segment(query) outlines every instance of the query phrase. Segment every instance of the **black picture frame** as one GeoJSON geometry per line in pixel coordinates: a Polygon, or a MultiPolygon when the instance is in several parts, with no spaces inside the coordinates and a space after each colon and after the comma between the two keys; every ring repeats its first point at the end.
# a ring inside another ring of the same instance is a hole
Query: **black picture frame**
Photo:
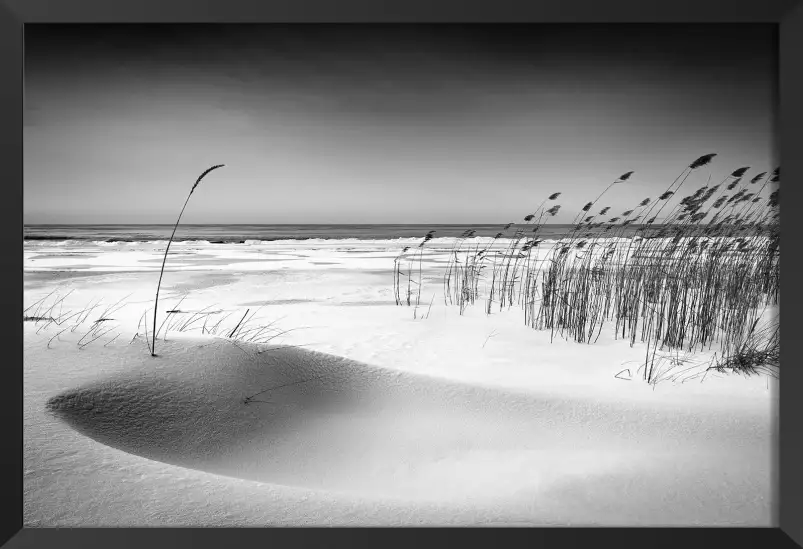
{"type": "Polygon", "coordinates": [[[619,547],[661,547],[770,546],[803,546],[803,504],[801,432],[792,418],[801,416],[801,371],[796,368],[796,306],[798,290],[794,283],[802,277],[794,250],[799,231],[793,209],[803,192],[796,181],[803,180],[803,156],[797,140],[803,121],[800,105],[803,91],[803,7],[798,0],[678,0],[662,3],[633,0],[552,0],[548,2],[497,0],[491,2],[414,0],[382,2],[367,0],[288,0],[264,2],[257,0],[139,0],[135,2],[110,2],[106,0],[4,0],[0,4],[0,154],[3,168],[2,231],[2,272],[6,291],[1,293],[3,325],[0,334],[5,341],[0,457],[3,480],[0,495],[5,511],[0,516],[0,543],[10,548],[36,547],[85,548],[140,547],[252,546],[260,542],[305,546],[373,545],[392,542],[402,544],[439,543],[470,544],[549,543],[562,545],[613,544],[619,547]],[[605,22],[724,23],[765,22],[778,24],[780,112],[778,126],[785,185],[784,200],[790,211],[781,217],[784,237],[791,247],[785,250],[782,271],[785,306],[780,308],[784,372],[780,390],[779,454],[776,527],[760,529],[701,528],[646,529],[609,528],[603,529],[503,529],[492,532],[476,529],[402,529],[393,533],[378,529],[126,529],[24,529],[23,524],[22,471],[23,425],[22,410],[22,326],[19,315],[22,308],[22,263],[23,159],[23,25],[40,22],[54,23],[167,22],[447,22],[473,23],[496,22],[605,22]]]}

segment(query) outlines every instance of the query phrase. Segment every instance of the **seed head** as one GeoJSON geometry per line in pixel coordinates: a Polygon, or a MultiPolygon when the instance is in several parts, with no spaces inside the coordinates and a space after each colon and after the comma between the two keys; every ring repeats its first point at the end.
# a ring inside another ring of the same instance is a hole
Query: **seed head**
{"type": "Polygon", "coordinates": [[[216,165],[209,168],[202,173],[198,178],[195,183],[192,187],[190,194],[192,194],[201,181],[206,175],[212,171],[221,167],[222,167],[226,166],[222,164],[220,165],[216,165]]]}
{"type": "Polygon", "coordinates": [[[554,200],[558,198],[562,193],[561,192],[557,192],[552,194],[547,198],[550,200],[554,200]]]}
{"type": "Polygon", "coordinates": [[[767,172],[761,172],[752,178],[750,181],[751,184],[755,184],[767,174],[767,172]]]}
{"type": "Polygon", "coordinates": [[[728,203],[731,203],[739,200],[744,195],[745,191],[744,189],[734,194],[729,200],[728,198],[728,203]]]}
{"type": "Polygon", "coordinates": [[[731,177],[741,178],[746,172],[750,168],[748,167],[743,167],[738,169],[731,173],[731,177]]]}
{"type": "Polygon", "coordinates": [[[633,174],[635,172],[631,171],[620,176],[618,180],[619,182],[628,180],[633,174]]]}
{"type": "Polygon", "coordinates": [[[780,169],[779,167],[774,170],[770,179],[770,182],[778,182],[780,178],[780,169]]]}
{"type": "Polygon", "coordinates": [[[659,200],[665,200],[672,196],[675,193],[672,191],[667,191],[665,192],[659,196],[659,200]]]}
{"type": "Polygon", "coordinates": [[[690,164],[688,167],[693,170],[704,166],[710,163],[712,159],[716,156],[716,153],[712,153],[710,154],[704,155],[700,157],[690,164]]]}

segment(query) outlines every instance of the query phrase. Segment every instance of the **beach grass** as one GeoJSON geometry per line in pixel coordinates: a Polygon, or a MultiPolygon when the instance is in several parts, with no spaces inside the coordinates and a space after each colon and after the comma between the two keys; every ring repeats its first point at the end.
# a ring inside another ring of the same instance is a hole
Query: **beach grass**
{"type": "MultiPolygon", "coordinates": [[[[189,295],[185,293],[166,313],[166,317],[154,332],[149,326],[148,320],[150,309],[143,312],[130,343],[141,339],[152,354],[154,339],[168,340],[168,333],[199,334],[239,344],[247,343],[256,350],[256,355],[290,345],[277,345],[276,341],[286,334],[306,328],[301,326],[286,330],[279,326],[280,319],[268,320],[258,315],[265,305],[255,309],[247,308],[242,314],[235,310],[227,311],[208,305],[196,311],[183,311],[179,308],[189,295]]],[[[60,295],[58,290],[54,290],[25,309],[22,320],[36,325],[36,334],[47,332],[50,337],[47,344],[48,348],[66,332],[76,334],[71,338],[80,350],[96,342],[103,341],[103,346],[108,346],[119,338],[121,326],[112,315],[130,304],[130,294],[101,309],[102,300],[93,300],[79,308],[64,310],[63,303],[72,291],[60,295]],[[32,311],[40,311],[39,315],[27,313],[32,311]],[[59,311],[52,316],[47,315],[51,311],[59,311]]],[[[303,346],[294,343],[293,347],[303,346]]]]}
{"type": "MultiPolygon", "coordinates": [[[[617,178],[593,200],[586,203],[575,216],[570,231],[549,245],[541,235],[546,221],[558,213],[560,204],[543,209],[548,200],[554,203],[562,193],[554,192],[516,226],[510,222],[484,244],[474,238],[474,230],[465,230],[452,247],[443,277],[444,304],[458,306],[459,314],[484,298],[485,313],[520,306],[527,326],[580,343],[596,343],[605,325],[612,329],[616,338],[647,345],[642,374],[645,381],[654,383],[663,354],[678,351],[690,353],[718,349],[710,368],[754,374],[766,365],[778,366],[777,317],[759,330],[755,329],[763,313],[780,302],[780,268],[779,191],[770,187],[780,182],[780,169],[746,178],[749,167],[739,167],[715,185],[710,182],[681,198],[680,191],[691,175],[709,165],[717,154],[705,154],[687,165],[673,182],[657,196],[645,197],[631,208],[611,217],[609,205],[595,211],[598,203],[614,185],[634,183],[632,170],[617,178]],[[500,251],[498,241],[509,239],[500,251]]],[[[410,300],[396,299],[397,305],[410,305],[410,300]]],[[[395,279],[399,278],[398,260],[395,279]]]]}
{"type": "Polygon", "coordinates": [[[161,267],[159,281],[157,285],[156,295],[154,303],[153,324],[153,339],[149,349],[151,356],[156,357],[156,339],[158,331],[156,327],[159,296],[165,265],[170,246],[173,240],[175,233],[188,202],[197,187],[203,178],[212,171],[219,168],[224,167],[224,164],[215,165],[205,170],[197,179],[190,191],[175,224],[169,240],[166,247],[161,267]]]}

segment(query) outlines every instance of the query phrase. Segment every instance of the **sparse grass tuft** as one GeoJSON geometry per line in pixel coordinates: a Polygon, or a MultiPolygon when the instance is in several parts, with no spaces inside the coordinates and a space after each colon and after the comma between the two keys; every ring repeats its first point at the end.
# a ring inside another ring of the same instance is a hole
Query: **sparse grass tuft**
{"type": "MultiPolygon", "coordinates": [[[[124,301],[129,295],[108,306],[92,321],[88,321],[93,311],[98,309],[102,300],[92,303],[76,311],[64,311],[64,301],[71,294],[72,290],[61,296],[54,290],[24,310],[23,315],[23,322],[32,322],[36,327],[36,334],[40,334],[52,327],[60,328],[48,341],[47,347],[51,348],[51,344],[67,331],[74,333],[89,323],[88,329],[77,342],[79,349],[83,349],[88,345],[115,332],[119,327],[112,315],[125,305],[124,301]],[[34,314],[24,314],[30,312],[34,314]]],[[[110,340],[106,342],[104,346],[114,341],[119,336],[119,332],[110,340]]]]}

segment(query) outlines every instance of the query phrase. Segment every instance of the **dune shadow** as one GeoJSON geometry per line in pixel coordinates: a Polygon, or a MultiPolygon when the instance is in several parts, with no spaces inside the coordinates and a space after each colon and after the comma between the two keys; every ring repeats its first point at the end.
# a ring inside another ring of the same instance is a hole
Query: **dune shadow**
{"type": "Polygon", "coordinates": [[[197,345],[174,342],[165,344],[160,359],[143,358],[128,374],[119,375],[58,394],[47,402],[47,409],[79,432],[108,446],[166,463],[249,480],[373,496],[433,500],[510,499],[542,491],[563,481],[619,471],[630,456],[646,452],[666,452],[677,415],[661,419],[640,411],[575,400],[545,398],[390,371],[343,358],[295,348],[277,348],[254,357],[229,344],[197,345]]]}

